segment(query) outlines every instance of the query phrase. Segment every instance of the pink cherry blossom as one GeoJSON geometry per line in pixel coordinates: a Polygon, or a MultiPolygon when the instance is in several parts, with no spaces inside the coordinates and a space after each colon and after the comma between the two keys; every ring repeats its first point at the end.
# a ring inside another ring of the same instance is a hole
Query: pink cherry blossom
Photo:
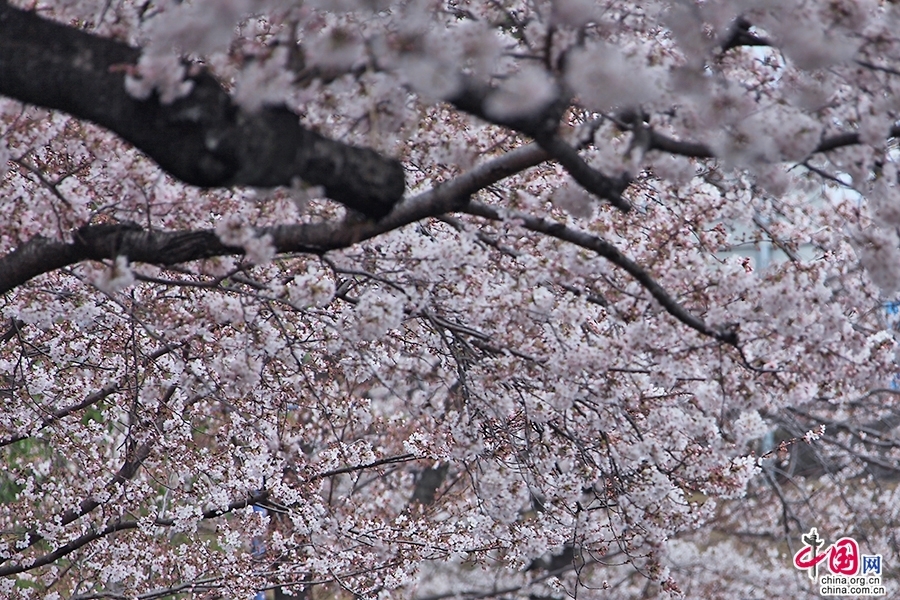
{"type": "Polygon", "coordinates": [[[318,598],[814,598],[821,591],[791,562],[813,526],[829,544],[852,537],[862,554],[883,556],[885,597],[897,596],[898,466],[897,305],[900,274],[898,167],[900,40],[893,3],[840,0],[530,1],[242,0],[142,1],[0,0],[0,587],[3,598],[253,598],[260,594],[318,598]]]}

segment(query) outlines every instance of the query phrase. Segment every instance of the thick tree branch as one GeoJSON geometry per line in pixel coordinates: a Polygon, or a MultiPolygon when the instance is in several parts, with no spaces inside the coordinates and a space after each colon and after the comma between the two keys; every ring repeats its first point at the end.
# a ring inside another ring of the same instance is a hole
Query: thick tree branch
{"type": "Polygon", "coordinates": [[[560,121],[569,105],[569,98],[559,91],[556,95],[543,106],[538,108],[529,114],[505,116],[497,114],[492,114],[488,108],[491,98],[499,92],[496,88],[469,78],[463,78],[458,90],[447,100],[458,109],[489,122],[511,128],[535,139],[555,132],[559,126],[560,121]]]}
{"type": "Polygon", "coordinates": [[[75,245],[51,240],[42,236],[35,236],[12,252],[0,258],[0,294],[4,294],[14,289],[37,275],[55,270],[81,261],[87,258],[75,245]]]}
{"type": "MultiPolygon", "coordinates": [[[[686,325],[702,334],[731,345],[737,345],[738,340],[737,332],[731,329],[718,330],[711,327],[680,304],[642,267],[624,255],[613,245],[599,237],[570,228],[561,223],[515,211],[508,214],[509,218],[520,221],[526,229],[553,237],[593,251],[624,270],[640,283],[668,313],[686,325]]],[[[498,209],[481,203],[471,202],[464,209],[467,213],[493,220],[504,220],[498,209]]]]}
{"type": "Polygon", "coordinates": [[[59,110],[109,129],[151,157],[167,172],[189,184],[205,187],[244,185],[259,187],[290,185],[296,178],[324,187],[329,197],[373,218],[385,216],[404,194],[404,171],[402,165],[371,150],[338,143],[301,126],[297,115],[284,108],[268,107],[252,114],[234,105],[226,91],[205,71],[191,77],[192,92],[168,105],[161,103],[155,94],[143,102],[126,93],[125,73],[137,64],[141,50],[111,39],[102,38],[47,20],[0,2],[0,93],[20,101],[59,110]]]}
{"type": "Polygon", "coordinates": [[[617,179],[610,178],[586,163],[580,156],[576,150],[557,135],[553,134],[539,139],[539,142],[544,149],[565,168],[568,173],[587,191],[610,202],[614,206],[625,213],[631,209],[631,204],[620,195],[631,182],[630,176],[624,175],[617,179]]]}
{"type": "MultiPolygon", "coordinates": [[[[116,525],[111,525],[104,530],[90,534],[85,534],[42,558],[34,560],[30,566],[15,564],[0,568],[0,576],[17,573],[48,564],[90,542],[97,538],[119,530],[116,525]]],[[[149,456],[151,444],[145,442],[132,453],[107,485],[107,489],[134,477],[143,462],[149,456]]],[[[91,512],[101,505],[100,501],[92,496],[81,501],[77,508],[71,509],[59,516],[59,520],[54,522],[59,526],[64,526],[91,512]]],[[[45,539],[37,530],[27,532],[23,548],[28,548],[45,539]]],[[[2,559],[1,565],[10,559],[2,559]]]]}
{"type": "MultiPolygon", "coordinates": [[[[135,520],[116,521],[101,529],[97,529],[87,532],[53,551],[35,558],[25,563],[11,564],[0,568],[0,577],[24,572],[50,564],[63,557],[96,540],[116,532],[137,529],[141,524],[135,520]]],[[[246,498],[232,502],[228,507],[223,510],[216,509],[204,511],[201,519],[206,520],[218,517],[249,506],[265,502],[268,497],[268,492],[263,491],[252,494],[246,498]]],[[[153,524],[157,526],[166,527],[175,525],[174,519],[154,519],[153,524]]]]}
{"type": "MultiPolygon", "coordinates": [[[[693,158],[714,158],[715,154],[710,147],[702,143],[675,140],[651,129],[649,150],[656,150],[693,158]]],[[[861,143],[860,134],[856,132],[847,132],[823,138],[818,145],[810,154],[824,153],[847,146],[857,145],[861,143]]],[[[886,139],[900,137],[900,125],[893,125],[887,133],[886,139]]]]}
{"type": "MultiPolygon", "coordinates": [[[[848,146],[862,144],[859,133],[853,132],[847,133],[839,134],[823,139],[813,153],[822,153],[848,146]]],[[[900,137],[900,125],[893,125],[888,132],[887,138],[893,138],[900,137]]]]}
{"type": "Polygon", "coordinates": [[[20,333],[21,328],[25,326],[25,322],[18,319],[10,318],[9,320],[10,326],[0,337],[0,344],[7,343],[20,333]]]}
{"type": "Polygon", "coordinates": [[[6,576],[24,572],[50,564],[61,558],[98,539],[119,531],[131,529],[135,529],[139,526],[137,521],[111,523],[101,530],[90,531],[49,553],[45,554],[25,563],[11,564],[0,568],[0,576],[6,576]]]}
{"type": "Polygon", "coordinates": [[[688,157],[697,158],[714,158],[715,154],[708,146],[702,143],[686,141],[681,141],[670,138],[652,129],[649,130],[650,142],[648,150],[656,150],[688,157]]]}
{"type": "MultiPolygon", "coordinates": [[[[108,491],[134,478],[144,462],[149,456],[157,437],[154,435],[139,445],[126,443],[125,461],[105,487],[108,491]]],[[[92,496],[82,500],[76,508],[72,508],[53,518],[53,522],[59,526],[67,525],[98,508],[104,502],[92,496]]],[[[25,533],[25,541],[19,547],[24,549],[30,547],[46,538],[35,529],[25,533]]],[[[170,386],[164,395],[160,404],[160,408],[165,407],[176,391],[176,386],[170,386]]],[[[162,427],[162,412],[158,411],[155,421],[156,432],[161,431],[162,427]]],[[[112,394],[118,387],[109,386],[100,392],[100,394],[109,389],[112,394]]],[[[0,565],[6,562],[10,559],[0,559],[0,565]]],[[[74,546],[72,550],[76,549],[84,544],[74,546]]],[[[86,400],[80,404],[88,405],[86,400]]],[[[94,399],[89,395],[88,400],[94,399]]]]}
{"type": "Polygon", "coordinates": [[[733,48],[744,46],[770,46],[772,42],[749,31],[754,26],[748,20],[743,17],[738,17],[732,24],[727,35],[721,43],[720,48],[723,53],[733,48]]]}
{"type": "MultiPolygon", "coordinates": [[[[183,231],[163,231],[145,230],[133,223],[87,226],[79,230],[71,243],[53,241],[38,235],[12,252],[0,258],[0,294],[7,293],[38,275],[89,259],[100,260],[124,256],[131,261],[167,265],[223,255],[242,255],[244,249],[223,244],[212,230],[183,231]]],[[[410,199],[399,206],[387,217],[378,222],[347,223],[342,221],[258,228],[257,235],[270,235],[277,253],[298,252],[319,253],[348,246],[425,218],[451,212],[463,206],[472,194],[504,178],[545,161],[550,157],[536,144],[528,144],[489,161],[410,199]]]]}
{"type": "Polygon", "coordinates": [[[630,178],[625,177],[614,179],[589,166],[579,155],[577,149],[568,144],[558,133],[561,118],[569,106],[569,97],[560,91],[544,106],[527,115],[507,117],[491,114],[487,107],[493,94],[502,93],[492,87],[469,80],[465,80],[455,95],[448,100],[456,108],[492,123],[508,127],[534,138],[549,155],[560,163],[566,170],[584,189],[598,197],[607,201],[625,213],[630,209],[630,204],[620,196],[630,183],[630,178]]]}
{"type": "Polygon", "coordinates": [[[59,409],[49,414],[43,419],[38,427],[34,427],[27,433],[23,433],[0,439],[0,447],[8,445],[22,440],[31,437],[35,431],[44,429],[59,420],[75,412],[88,407],[100,401],[118,391],[119,387],[117,383],[113,383],[87,396],[78,403],[59,409]]]}

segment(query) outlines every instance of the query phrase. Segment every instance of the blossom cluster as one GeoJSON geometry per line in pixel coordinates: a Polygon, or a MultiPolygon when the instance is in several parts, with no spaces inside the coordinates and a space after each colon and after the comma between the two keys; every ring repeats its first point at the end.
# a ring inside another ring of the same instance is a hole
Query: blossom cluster
{"type": "Polygon", "coordinates": [[[262,589],[313,590],[329,597],[529,597],[610,591],[614,598],[723,597],[802,597],[813,592],[792,569],[786,548],[811,526],[866,538],[889,565],[897,563],[897,468],[896,343],[890,315],[900,280],[900,210],[895,149],[887,140],[897,114],[900,13],[889,3],[854,0],[644,2],[571,0],[519,2],[209,0],[13,2],[99,35],[142,45],[144,54],[125,79],[130,95],[168,106],[191,93],[191,72],[209,68],[248,119],[266,106],[284,106],[323,136],[397,157],[407,169],[404,213],[456,186],[491,179],[445,212],[347,243],[278,254],[272,228],[361,232],[372,225],[324,198],[299,198],[298,190],[200,189],[182,184],[111,132],[64,115],[0,98],[0,261],[36,238],[77,246],[79,228],[87,224],[138,223],[147,231],[209,232],[233,253],[189,262],[85,261],[44,273],[4,294],[0,312],[0,574],[0,593],[22,597],[153,597],[191,593],[248,599],[262,589]],[[626,182],[627,213],[598,196],[563,158],[511,127],[562,99],[569,101],[557,131],[591,173],[626,182]],[[491,91],[478,111],[458,99],[473,89],[491,91]]]}

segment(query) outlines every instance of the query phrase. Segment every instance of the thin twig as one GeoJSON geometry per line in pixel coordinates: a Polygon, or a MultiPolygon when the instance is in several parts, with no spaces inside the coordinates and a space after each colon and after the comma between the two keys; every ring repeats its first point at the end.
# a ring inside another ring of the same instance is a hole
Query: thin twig
{"type": "MultiPolygon", "coordinates": [[[[614,246],[607,241],[591,234],[570,228],[561,223],[545,219],[517,211],[509,211],[508,218],[521,222],[526,229],[545,234],[593,251],[624,270],[640,283],[667,312],[678,320],[705,336],[711,337],[727,344],[737,346],[738,336],[735,328],[714,329],[706,324],[703,320],[691,313],[673,298],[645,269],[624,255],[614,246]]],[[[463,210],[468,213],[492,220],[504,220],[503,216],[494,208],[485,204],[472,201],[463,210]]]]}

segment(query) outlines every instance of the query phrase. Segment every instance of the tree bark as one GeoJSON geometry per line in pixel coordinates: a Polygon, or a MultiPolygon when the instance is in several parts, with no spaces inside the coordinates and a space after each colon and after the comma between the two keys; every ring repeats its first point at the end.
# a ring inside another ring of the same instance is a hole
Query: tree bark
{"type": "Polygon", "coordinates": [[[155,93],[143,101],[130,96],[125,89],[125,74],[138,63],[142,50],[121,42],[93,35],[15,8],[0,0],[0,93],[16,100],[65,112],[108,129],[150,156],[164,171],[189,184],[204,187],[226,187],[241,185],[265,188],[290,185],[296,178],[325,188],[327,196],[376,220],[388,214],[404,194],[404,169],[399,161],[381,156],[373,150],[344,144],[324,137],[300,125],[299,116],[283,107],[266,107],[251,113],[238,107],[218,82],[205,70],[189,77],[193,85],[190,94],[164,105],[155,93]]]}

